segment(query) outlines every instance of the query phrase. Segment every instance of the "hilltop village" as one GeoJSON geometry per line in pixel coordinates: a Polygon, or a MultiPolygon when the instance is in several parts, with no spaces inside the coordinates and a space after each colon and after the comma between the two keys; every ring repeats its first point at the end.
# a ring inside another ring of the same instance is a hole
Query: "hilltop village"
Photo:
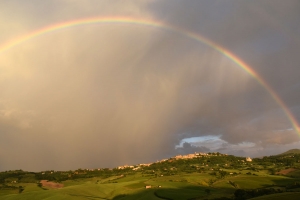
{"type": "Polygon", "coordinates": [[[13,174],[13,176],[18,176],[18,174],[27,174],[26,177],[32,177],[29,179],[40,180],[62,181],[71,179],[93,177],[98,175],[103,176],[109,176],[115,174],[119,175],[140,172],[144,174],[169,175],[177,174],[183,172],[189,172],[187,173],[195,172],[216,171],[232,169],[238,170],[245,169],[250,169],[255,172],[261,170],[269,170],[272,175],[288,166],[290,167],[300,162],[300,154],[296,154],[292,156],[266,156],[262,158],[239,157],[231,155],[223,154],[218,152],[208,153],[197,152],[193,154],[181,155],[177,155],[168,159],[164,159],[151,163],[145,163],[134,165],[124,165],[113,168],[108,168],[84,169],[80,168],[76,170],[62,171],[49,170],[38,172],[26,172],[21,170],[17,170],[2,172],[0,172],[0,182],[8,182],[8,181],[17,183],[21,179],[19,178],[5,179],[13,174]]]}
{"type": "MultiPolygon", "coordinates": [[[[174,157],[167,159],[163,159],[159,161],[157,161],[153,163],[144,164],[132,165],[128,165],[118,166],[117,169],[123,169],[130,168],[133,170],[137,170],[141,168],[142,167],[149,166],[155,163],[172,162],[175,160],[186,159],[190,159],[215,156],[228,156],[228,154],[222,154],[218,152],[210,153],[195,152],[194,154],[181,155],[177,155],[174,157]]],[[[253,160],[249,157],[247,157],[246,156],[245,161],[250,162],[253,160]]],[[[242,159],[241,162],[244,162],[242,159]]]]}
{"type": "Polygon", "coordinates": [[[193,154],[181,155],[177,155],[168,159],[164,159],[151,163],[145,163],[134,165],[125,165],[119,166],[115,168],[107,168],[85,169],[80,168],[76,170],[62,171],[49,170],[38,172],[26,172],[21,170],[17,170],[2,172],[0,172],[0,182],[7,183],[17,183],[23,180],[23,179],[34,182],[37,180],[49,180],[58,182],[80,178],[84,178],[93,177],[98,175],[107,177],[113,175],[123,175],[141,172],[146,175],[154,174],[157,176],[172,175],[177,174],[183,172],[195,172],[193,171],[203,172],[207,170],[214,170],[218,171],[223,168],[239,168],[245,166],[247,162],[251,162],[253,160],[249,157],[237,157],[230,155],[224,154],[218,153],[220,152],[208,153],[197,152],[193,154]],[[7,178],[12,176],[17,177],[18,175],[22,175],[22,178],[7,178]]]}
{"type": "MultiPolygon", "coordinates": [[[[220,199],[246,199],[267,194],[286,194],[299,191],[300,197],[300,153],[290,153],[273,156],[266,156],[261,158],[239,157],[216,152],[212,153],[198,153],[183,155],[178,155],[168,159],[164,159],[151,163],[132,165],[125,165],[112,168],[82,169],[63,171],[48,170],[39,172],[29,172],[21,170],[13,170],[0,172],[0,199],[6,195],[10,199],[9,194],[14,194],[23,195],[36,194],[45,195],[44,190],[60,189],[62,198],[72,190],[70,194],[70,200],[73,196],[73,186],[79,187],[79,191],[84,190],[88,191],[93,190],[93,198],[112,199],[118,198],[123,199],[137,199],[144,195],[154,196],[154,199],[220,199]],[[110,197],[107,193],[99,193],[102,187],[103,191],[109,190],[110,197]],[[123,191],[127,191],[126,195],[123,191]]],[[[51,196],[58,193],[46,193],[51,196]]]]}

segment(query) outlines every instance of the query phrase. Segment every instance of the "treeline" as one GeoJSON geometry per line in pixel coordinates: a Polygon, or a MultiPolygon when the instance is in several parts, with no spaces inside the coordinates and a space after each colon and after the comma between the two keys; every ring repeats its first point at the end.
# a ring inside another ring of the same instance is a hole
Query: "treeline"
{"type": "Polygon", "coordinates": [[[41,180],[45,180],[57,182],[63,182],[61,181],[80,179],[84,178],[101,177],[105,178],[118,175],[128,175],[134,173],[131,169],[113,169],[103,168],[105,169],[98,170],[94,170],[80,169],[72,171],[56,171],[50,170],[52,171],[36,172],[28,172],[20,170],[19,170],[0,172],[0,186],[2,185],[9,184],[11,185],[17,183],[36,183],[40,181],[41,180]]]}
{"type": "Polygon", "coordinates": [[[256,162],[257,163],[263,165],[271,165],[275,164],[285,166],[291,167],[295,166],[295,164],[300,162],[300,154],[295,154],[291,153],[291,154],[284,155],[266,156],[262,158],[257,158],[252,160],[256,162]]]}
{"type": "Polygon", "coordinates": [[[13,170],[15,171],[10,171],[0,172],[0,184],[14,183],[21,182],[25,183],[29,183],[33,181],[35,181],[35,173],[33,172],[27,172],[20,170],[13,170]]]}

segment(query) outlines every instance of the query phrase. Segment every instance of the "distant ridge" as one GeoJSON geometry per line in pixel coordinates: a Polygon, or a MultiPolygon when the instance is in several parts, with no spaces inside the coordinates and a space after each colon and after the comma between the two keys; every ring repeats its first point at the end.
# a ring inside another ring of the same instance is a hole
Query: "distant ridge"
{"type": "Polygon", "coordinates": [[[294,154],[300,154],[300,149],[291,149],[283,153],[277,155],[281,155],[294,154]]]}

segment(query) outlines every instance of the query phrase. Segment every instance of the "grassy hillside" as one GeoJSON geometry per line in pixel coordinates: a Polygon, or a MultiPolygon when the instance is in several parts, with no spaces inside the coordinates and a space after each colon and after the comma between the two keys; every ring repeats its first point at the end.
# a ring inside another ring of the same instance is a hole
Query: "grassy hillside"
{"type": "Polygon", "coordinates": [[[283,153],[279,154],[280,155],[294,154],[300,154],[300,149],[291,149],[283,153]]]}
{"type": "Polygon", "coordinates": [[[259,176],[248,175],[243,173],[238,175],[230,176],[217,180],[209,186],[208,181],[215,178],[215,176],[204,173],[195,173],[172,176],[160,177],[144,177],[142,173],[138,173],[134,175],[129,175],[123,178],[114,183],[108,183],[106,178],[97,182],[97,178],[90,178],[73,181],[70,180],[61,182],[66,186],[60,189],[51,189],[45,190],[32,183],[25,186],[25,190],[19,194],[6,194],[2,193],[1,199],[5,200],[9,200],[54,199],[73,199],[77,200],[86,199],[120,199],[124,200],[133,199],[152,199],[156,200],[161,199],[172,199],[176,200],[191,199],[214,199],[223,197],[234,198],[234,192],[238,189],[271,188],[275,186],[284,189],[284,184],[292,184],[296,181],[294,179],[282,176],[274,176],[266,174],[259,176]],[[145,185],[152,185],[151,189],[145,189],[145,185]],[[233,186],[230,182],[235,183],[237,186],[233,186]]]}
{"type": "Polygon", "coordinates": [[[300,167],[300,155],[288,156],[275,156],[265,157],[261,159],[255,159],[251,162],[246,162],[244,158],[216,153],[196,157],[189,159],[176,159],[172,158],[164,161],[154,163],[148,166],[133,166],[136,168],[112,169],[80,169],[73,171],[47,171],[35,173],[22,171],[23,170],[0,172],[0,200],[27,200],[37,199],[58,200],[62,199],[66,200],[101,199],[117,199],[121,200],[140,199],[147,199],[152,200],[166,199],[181,200],[188,199],[192,200],[203,199],[247,199],[255,197],[259,199],[271,198],[274,199],[290,199],[295,197],[299,198],[300,186],[300,179],[299,175],[300,167]],[[148,190],[144,186],[152,186],[148,190]],[[287,172],[280,174],[277,172],[287,172]],[[48,180],[48,182],[42,181],[40,180],[48,180]]]}

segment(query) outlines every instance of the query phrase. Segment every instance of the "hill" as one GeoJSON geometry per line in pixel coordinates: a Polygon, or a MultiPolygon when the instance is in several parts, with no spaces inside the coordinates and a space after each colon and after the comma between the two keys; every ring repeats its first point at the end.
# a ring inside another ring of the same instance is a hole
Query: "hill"
{"type": "Polygon", "coordinates": [[[300,154],[300,149],[291,149],[283,153],[277,155],[281,155],[294,154],[300,154]]]}
{"type": "Polygon", "coordinates": [[[121,166],[111,169],[106,168],[90,169],[79,169],[72,171],[57,171],[51,170],[39,172],[29,172],[21,170],[13,170],[0,172],[0,200],[49,199],[79,200],[90,199],[109,199],[113,200],[150,199],[156,200],[163,199],[181,200],[186,199],[194,200],[198,199],[231,200],[246,199],[258,197],[273,199],[291,198],[298,199],[300,192],[300,154],[271,156],[266,156],[260,159],[255,158],[248,162],[245,157],[240,157],[218,153],[199,153],[184,155],[178,155],[172,158],[166,159],[153,163],[130,166],[121,166]]]}

